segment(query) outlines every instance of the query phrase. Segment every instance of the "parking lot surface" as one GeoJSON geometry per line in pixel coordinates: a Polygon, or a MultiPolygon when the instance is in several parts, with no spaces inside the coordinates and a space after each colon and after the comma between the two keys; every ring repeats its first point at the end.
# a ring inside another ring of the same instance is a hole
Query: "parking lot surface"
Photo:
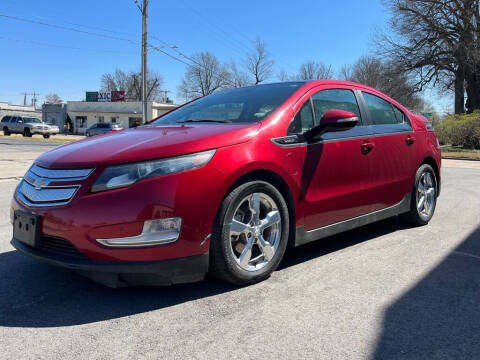
{"type": "Polygon", "coordinates": [[[428,226],[416,228],[406,227],[395,218],[290,250],[279,268],[268,281],[239,289],[210,279],[200,283],[162,288],[151,287],[110,289],[96,284],[75,273],[31,260],[14,250],[10,244],[9,202],[18,180],[34,158],[54,145],[18,144],[0,144],[0,329],[0,358],[9,359],[137,358],[280,359],[304,358],[327,359],[472,359],[480,358],[480,166],[475,162],[444,161],[442,190],[434,217],[428,226]]]}

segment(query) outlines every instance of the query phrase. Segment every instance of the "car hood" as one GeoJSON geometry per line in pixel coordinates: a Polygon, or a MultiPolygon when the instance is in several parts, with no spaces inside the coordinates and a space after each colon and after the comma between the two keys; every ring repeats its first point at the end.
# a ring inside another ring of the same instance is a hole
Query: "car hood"
{"type": "Polygon", "coordinates": [[[148,126],[111,133],[90,138],[61,146],[51,150],[40,156],[35,163],[40,166],[51,168],[86,168],[175,156],[237,144],[248,141],[256,135],[260,127],[260,123],[254,124],[191,124],[183,126],[148,126]]]}

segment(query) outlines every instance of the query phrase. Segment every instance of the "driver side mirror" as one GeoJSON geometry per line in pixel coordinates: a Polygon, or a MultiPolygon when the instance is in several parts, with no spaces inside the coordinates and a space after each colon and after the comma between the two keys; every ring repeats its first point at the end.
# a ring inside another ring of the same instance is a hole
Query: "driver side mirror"
{"type": "Polygon", "coordinates": [[[324,113],[318,125],[307,131],[303,134],[307,142],[312,142],[320,140],[321,136],[325,133],[330,132],[334,132],[345,131],[351,129],[357,125],[358,121],[357,115],[351,112],[343,110],[335,109],[331,109],[324,113]]]}

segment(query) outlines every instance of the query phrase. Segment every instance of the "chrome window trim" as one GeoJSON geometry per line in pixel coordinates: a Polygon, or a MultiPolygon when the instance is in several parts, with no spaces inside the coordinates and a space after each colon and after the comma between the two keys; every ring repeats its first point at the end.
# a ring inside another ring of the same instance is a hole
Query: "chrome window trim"
{"type": "Polygon", "coordinates": [[[332,142],[358,139],[367,138],[374,138],[382,136],[388,136],[402,134],[411,134],[415,131],[411,130],[410,131],[406,131],[386,133],[374,133],[363,135],[348,137],[330,139],[326,139],[320,140],[316,142],[310,143],[304,142],[306,141],[296,143],[288,144],[282,144],[276,141],[277,140],[283,139],[286,137],[290,137],[291,135],[283,137],[271,138],[271,142],[277,146],[284,148],[303,146],[307,146],[320,143],[328,143],[332,142]]]}

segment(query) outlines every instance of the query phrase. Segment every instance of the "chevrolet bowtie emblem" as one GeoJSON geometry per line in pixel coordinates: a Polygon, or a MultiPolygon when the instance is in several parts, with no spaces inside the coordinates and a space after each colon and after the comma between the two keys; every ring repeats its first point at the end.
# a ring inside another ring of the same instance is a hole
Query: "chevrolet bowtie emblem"
{"type": "Polygon", "coordinates": [[[48,185],[48,181],[46,179],[40,178],[34,181],[33,185],[37,190],[41,190],[42,188],[47,186],[48,185]]]}

